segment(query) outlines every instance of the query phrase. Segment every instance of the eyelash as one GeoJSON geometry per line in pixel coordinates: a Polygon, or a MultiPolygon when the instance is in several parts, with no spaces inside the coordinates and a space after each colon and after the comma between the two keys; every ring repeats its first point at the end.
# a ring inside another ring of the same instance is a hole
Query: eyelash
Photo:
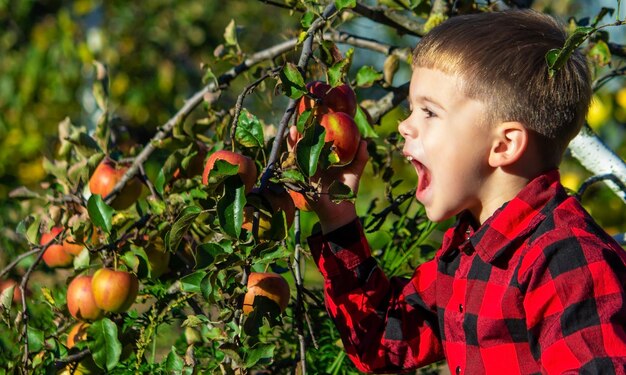
{"type": "Polygon", "coordinates": [[[421,107],[423,108],[420,108],[422,112],[426,115],[426,118],[430,118],[435,117],[435,113],[431,111],[427,108],[425,107],[421,107]]]}

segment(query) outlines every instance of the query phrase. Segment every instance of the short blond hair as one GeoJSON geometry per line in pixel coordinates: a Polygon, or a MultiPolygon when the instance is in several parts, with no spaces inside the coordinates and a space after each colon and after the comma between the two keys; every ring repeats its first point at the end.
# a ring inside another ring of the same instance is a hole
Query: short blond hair
{"type": "Polygon", "coordinates": [[[564,66],[551,77],[545,57],[550,50],[563,47],[567,37],[564,29],[553,17],[531,10],[509,10],[507,11],[456,16],[436,27],[417,44],[413,56],[413,66],[435,69],[460,76],[464,85],[463,89],[465,94],[486,104],[491,109],[484,119],[489,123],[504,121],[520,121],[539,139],[542,154],[548,163],[558,165],[569,142],[582,128],[592,95],[589,68],[583,54],[576,50],[564,66]]]}

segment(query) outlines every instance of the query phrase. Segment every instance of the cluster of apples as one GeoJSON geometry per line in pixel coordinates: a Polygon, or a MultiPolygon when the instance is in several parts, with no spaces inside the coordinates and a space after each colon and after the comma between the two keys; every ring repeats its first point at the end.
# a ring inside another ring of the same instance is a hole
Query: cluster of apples
{"type": "MultiPolygon", "coordinates": [[[[351,163],[357,153],[361,136],[354,118],[357,111],[357,103],[356,94],[348,84],[344,84],[334,87],[320,81],[312,81],[305,86],[311,95],[302,97],[298,104],[297,112],[299,116],[306,111],[311,111],[317,121],[325,130],[325,142],[332,143],[330,152],[334,154],[335,163],[330,167],[340,167],[351,163]]],[[[304,211],[310,211],[311,208],[302,194],[296,191],[288,190],[297,208],[304,211]]],[[[295,140],[296,150],[302,135],[298,133],[295,140]]]]}

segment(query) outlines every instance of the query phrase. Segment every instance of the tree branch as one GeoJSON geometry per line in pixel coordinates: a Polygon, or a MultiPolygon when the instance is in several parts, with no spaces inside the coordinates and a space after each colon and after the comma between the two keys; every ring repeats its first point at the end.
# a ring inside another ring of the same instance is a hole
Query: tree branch
{"type": "Polygon", "coordinates": [[[261,62],[275,57],[291,50],[294,45],[293,41],[287,41],[267,49],[254,54],[242,63],[232,68],[217,79],[217,82],[213,82],[207,85],[189,98],[178,112],[164,124],[142,151],[138,154],[134,161],[125,174],[112,191],[105,199],[106,203],[110,203],[126,184],[129,180],[135,176],[139,170],[139,165],[144,163],[148,158],[156,149],[155,144],[169,136],[175,126],[183,122],[186,118],[202,101],[206,94],[217,91],[222,87],[227,85],[239,75],[248,70],[253,66],[261,62]]]}
{"type": "MultiPolygon", "coordinates": [[[[623,185],[626,184],[626,163],[605,144],[593,131],[588,125],[585,125],[579,134],[570,142],[569,147],[574,157],[589,171],[595,175],[614,175],[623,185]]],[[[604,181],[614,193],[626,203],[626,191],[622,190],[619,185],[609,179],[604,181]]]]}

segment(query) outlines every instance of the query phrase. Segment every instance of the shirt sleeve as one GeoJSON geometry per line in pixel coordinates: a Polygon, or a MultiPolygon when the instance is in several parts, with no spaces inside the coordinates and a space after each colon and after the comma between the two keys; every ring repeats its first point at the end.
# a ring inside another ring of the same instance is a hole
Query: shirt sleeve
{"type": "Polygon", "coordinates": [[[552,374],[575,373],[626,373],[626,298],[625,289],[626,271],[624,251],[617,245],[581,231],[564,229],[547,235],[531,248],[520,267],[521,285],[526,291],[523,304],[526,312],[530,343],[533,354],[540,363],[545,373],[552,374]]]}
{"type": "Polygon", "coordinates": [[[326,235],[315,235],[308,239],[314,259],[325,280],[325,297],[327,309],[341,335],[346,352],[359,370],[366,372],[395,372],[414,369],[444,358],[439,334],[435,293],[436,264],[432,261],[420,265],[415,271],[411,279],[387,278],[370,253],[370,249],[359,221],[357,220],[326,235]]]}

